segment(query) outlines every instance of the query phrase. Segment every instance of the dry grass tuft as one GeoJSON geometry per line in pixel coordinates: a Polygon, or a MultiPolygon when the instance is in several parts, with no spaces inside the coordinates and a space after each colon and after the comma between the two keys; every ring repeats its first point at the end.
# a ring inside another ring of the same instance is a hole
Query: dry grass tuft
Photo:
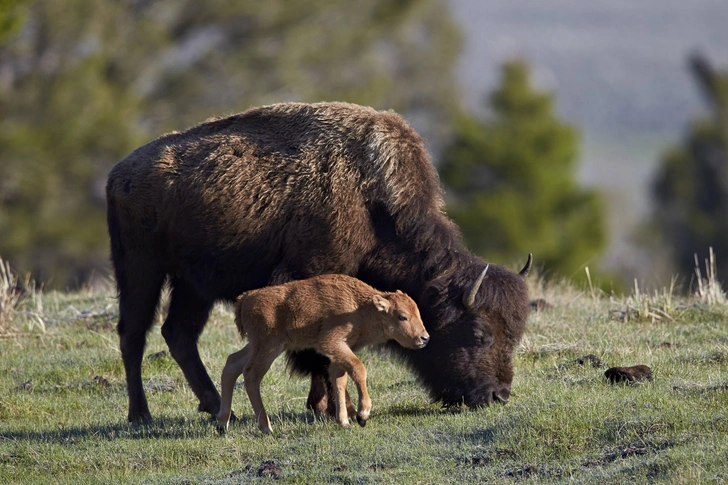
{"type": "Polygon", "coordinates": [[[0,258],[0,334],[5,334],[9,332],[13,314],[19,301],[23,298],[24,290],[19,285],[17,277],[11,270],[9,264],[0,258]]]}
{"type": "Polygon", "coordinates": [[[641,291],[638,283],[635,278],[632,294],[625,299],[621,309],[610,310],[610,316],[614,319],[625,321],[649,321],[653,323],[657,321],[670,320],[674,320],[676,311],[680,308],[675,303],[674,295],[676,280],[674,277],[670,283],[670,287],[659,290],[655,290],[651,293],[641,291]]]}
{"type": "Polygon", "coordinates": [[[709,249],[709,258],[704,261],[706,274],[705,278],[702,276],[698,259],[697,254],[694,254],[695,264],[695,272],[697,284],[696,296],[704,303],[711,305],[720,304],[726,304],[727,300],[726,296],[717,278],[716,261],[712,246],[709,249]]]}

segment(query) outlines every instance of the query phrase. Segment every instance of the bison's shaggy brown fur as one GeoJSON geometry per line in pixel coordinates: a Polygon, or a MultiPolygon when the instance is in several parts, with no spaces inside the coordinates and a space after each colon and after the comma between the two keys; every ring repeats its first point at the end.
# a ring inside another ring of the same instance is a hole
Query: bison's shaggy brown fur
{"type": "Polygon", "coordinates": [[[360,425],[365,426],[371,410],[371,402],[366,386],[366,369],[353,352],[359,348],[394,340],[404,347],[412,349],[424,348],[429,339],[415,302],[402,292],[382,293],[354,278],[344,275],[322,275],[313,278],[267,287],[242,294],[236,302],[236,323],[242,336],[248,336],[249,344],[240,351],[230,355],[222,373],[222,402],[218,418],[218,429],[226,429],[231,413],[232,392],[235,382],[241,373],[260,429],[265,433],[271,433],[271,426],[260,395],[260,383],[275,359],[284,351],[312,349],[331,360],[329,368],[330,383],[335,388],[336,418],[339,423],[348,427],[349,421],[345,400],[347,372],[356,384],[359,396],[359,407],[356,416],[360,425]]]}
{"type": "MultiPolygon", "coordinates": [[[[237,115],[205,122],[184,132],[167,134],[134,151],[111,170],[107,185],[108,219],[112,256],[120,298],[119,336],[129,392],[129,420],[150,418],[141,378],[141,363],[146,334],[152,323],[162,287],[167,278],[172,290],[169,311],[161,332],[200,402],[200,409],[217,415],[221,399],[200,359],[196,343],[215,300],[231,300],[244,291],[327,273],[350,274],[384,291],[403,290],[416,300],[434,344],[419,352],[396,349],[416,372],[434,398],[448,404],[480,405],[508,399],[512,377],[512,350],[523,334],[528,313],[527,289],[522,276],[528,272],[531,259],[520,275],[492,264],[481,285],[472,286],[486,264],[464,248],[457,228],[444,214],[440,181],[418,134],[397,114],[344,103],[288,103],[253,109],[237,115]]],[[[334,402],[326,391],[328,360],[308,349],[289,355],[294,372],[313,375],[308,405],[321,411],[334,402]]]]}

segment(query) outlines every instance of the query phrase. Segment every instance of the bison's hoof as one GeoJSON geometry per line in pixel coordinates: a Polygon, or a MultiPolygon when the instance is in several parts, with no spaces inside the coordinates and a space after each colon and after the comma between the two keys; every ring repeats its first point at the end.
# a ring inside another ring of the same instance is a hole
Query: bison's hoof
{"type": "Polygon", "coordinates": [[[265,435],[269,435],[272,434],[272,427],[264,427],[259,430],[265,435]]]}
{"type": "Polygon", "coordinates": [[[152,420],[152,415],[148,412],[136,414],[129,413],[128,417],[128,421],[135,425],[150,424],[152,420]]]}
{"type": "Polygon", "coordinates": [[[362,427],[365,427],[367,423],[367,419],[363,417],[359,416],[357,416],[357,420],[358,424],[362,427]]]}
{"type": "Polygon", "coordinates": [[[225,435],[227,431],[227,426],[225,425],[218,424],[216,428],[219,435],[225,435]]]}

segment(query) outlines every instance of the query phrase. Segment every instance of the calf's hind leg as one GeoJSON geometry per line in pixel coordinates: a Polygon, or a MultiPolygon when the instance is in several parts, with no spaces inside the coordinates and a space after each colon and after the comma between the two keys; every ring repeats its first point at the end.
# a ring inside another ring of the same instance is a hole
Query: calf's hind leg
{"type": "Polygon", "coordinates": [[[245,388],[249,398],[255,415],[257,419],[258,427],[264,434],[270,434],[272,431],[272,426],[263,405],[260,389],[261,381],[278,355],[283,352],[283,347],[276,349],[267,349],[260,352],[256,347],[250,352],[250,356],[243,370],[245,388]]]}
{"type": "Polygon", "coordinates": [[[219,431],[223,432],[227,429],[231,414],[232,397],[235,384],[238,377],[239,377],[249,360],[250,354],[250,345],[248,344],[241,350],[229,355],[222,373],[221,380],[221,393],[222,391],[220,410],[217,416],[217,426],[219,431]]]}
{"type": "Polygon", "coordinates": [[[331,383],[334,389],[335,399],[335,416],[338,423],[347,428],[350,427],[349,419],[345,404],[346,400],[345,395],[346,391],[347,377],[346,371],[342,367],[332,361],[329,367],[329,375],[331,383]]]}

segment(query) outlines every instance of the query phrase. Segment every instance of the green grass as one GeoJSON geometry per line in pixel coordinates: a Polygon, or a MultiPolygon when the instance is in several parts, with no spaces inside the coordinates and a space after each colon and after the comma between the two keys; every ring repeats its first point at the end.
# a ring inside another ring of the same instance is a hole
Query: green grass
{"type": "MultiPolygon", "coordinates": [[[[515,358],[516,375],[510,404],[481,409],[445,410],[431,403],[410,372],[389,356],[373,351],[362,352],[374,406],[372,418],[366,428],[343,429],[330,420],[316,418],[304,409],[308,382],[289,377],[280,358],[263,382],[263,396],[275,430],[273,436],[261,436],[253,422],[251,408],[241,387],[235,391],[234,408],[240,418],[224,437],[218,436],[210,419],[196,412],[197,402],[174,361],[168,356],[144,359],[144,378],[154,422],[138,427],[126,423],[127,395],[116,333],[117,305],[110,293],[42,293],[16,305],[0,339],[0,483],[188,483],[221,484],[271,480],[258,475],[271,460],[279,470],[279,483],[723,483],[728,479],[728,305],[696,299],[681,300],[666,292],[612,299],[594,291],[580,292],[566,285],[548,285],[535,281],[532,294],[553,304],[552,309],[532,314],[525,337],[515,358]],[[653,368],[653,381],[635,385],[611,385],[602,377],[607,366],[645,364],[653,368]],[[604,366],[578,365],[577,358],[593,354],[604,366]]],[[[200,341],[201,357],[217,382],[227,355],[242,346],[229,309],[217,307],[200,341]]],[[[145,355],[167,350],[157,325],[150,333],[145,355]]]]}

